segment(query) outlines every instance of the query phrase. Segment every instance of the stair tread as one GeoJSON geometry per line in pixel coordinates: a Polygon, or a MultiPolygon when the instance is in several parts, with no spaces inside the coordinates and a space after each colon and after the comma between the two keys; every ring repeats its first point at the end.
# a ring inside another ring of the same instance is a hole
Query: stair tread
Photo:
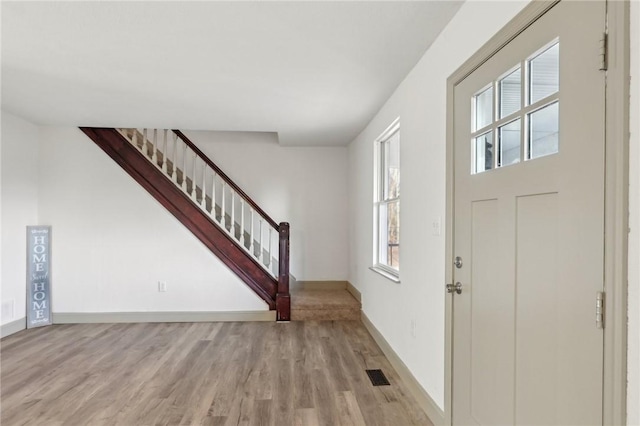
{"type": "Polygon", "coordinates": [[[325,310],[346,309],[351,308],[359,311],[361,307],[360,302],[353,297],[347,290],[296,290],[291,293],[291,308],[297,310],[325,310]]]}

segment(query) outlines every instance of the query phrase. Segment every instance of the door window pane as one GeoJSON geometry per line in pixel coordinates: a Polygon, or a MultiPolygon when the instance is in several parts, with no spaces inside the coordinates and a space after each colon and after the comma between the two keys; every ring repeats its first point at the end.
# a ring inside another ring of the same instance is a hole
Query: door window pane
{"type": "Polygon", "coordinates": [[[503,118],[521,109],[521,70],[520,67],[504,78],[499,82],[500,98],[500,118],[503,118]]]}
{"type": "Polygon", "coordinates": [[[478,95],[475,96],[475,130],[480,129],[492,123],[493,119],[493,87],[490,87],[478,95]]]}
{"type": "Polygon", "coordinates": [[[529,159],[532,159],[556,153],[558,152],[559,129],[559,104],[556,102],[541,109],[529,114],[529,159]]]}
{"type": "Polygon", "coordinates": [[[530,105],[546,97],[555,93],[559,90],[559,44],[557,43],[548,49],[529,61],[530,84],[529,88],[530,92],[530,105]]]}
{"type": "Polygon", "coordinates": [[[400,207],[399,200],[379,205],[379,222],[380,228],[379,230],[380,240],[383,244],[379,244],[379,263],[397,270],[399,269],[399,256],[400,252],[399,231],[399,211],[400,207]]]}
{"type": "Polygon", "coordinates": [[[490,132],[475,138],[475,173],[479,173],[493,168],[493,140],[492,133],[490,132]]]}
{"type": "Polygon", "coordinates": [[[505,70],[487,86],[471,98],[472,112],[471,152],[472,156],[471,173],[475,174],[556,153],[559,149],[559,41],[550,43],[522,59],[512,70],[505,70]]]}
{"type": "Polygon", "coordinates": [[[521,123],[520,118],[499,128],[500,151],[499,160],[499,165],[500,167],[518,163],[520,159],[521,123]]]}

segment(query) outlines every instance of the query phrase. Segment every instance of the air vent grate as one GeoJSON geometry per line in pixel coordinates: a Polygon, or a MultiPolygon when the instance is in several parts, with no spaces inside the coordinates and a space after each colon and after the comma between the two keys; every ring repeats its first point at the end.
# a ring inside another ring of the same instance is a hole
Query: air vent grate
{"type": "Polygon", "coordinates": [[[386,386],[390,385],[390,383],[382,371],[383,370],[377,369],[373,369],[371,370],[366,370],[366,372],[374,387],[375,386],[386,386]]]}

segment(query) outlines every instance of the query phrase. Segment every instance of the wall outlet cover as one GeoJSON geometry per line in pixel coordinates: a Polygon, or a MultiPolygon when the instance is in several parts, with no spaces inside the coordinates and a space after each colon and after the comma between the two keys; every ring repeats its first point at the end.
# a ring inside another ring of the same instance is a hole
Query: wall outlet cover
{"type": "Polygon", "coordinates": [[[14,310],[15,301],[13,299],[2,301],[0,308],[0,314],[1,318],[0,321],[4,324],[13,320],[15,315],[14,310]]]}

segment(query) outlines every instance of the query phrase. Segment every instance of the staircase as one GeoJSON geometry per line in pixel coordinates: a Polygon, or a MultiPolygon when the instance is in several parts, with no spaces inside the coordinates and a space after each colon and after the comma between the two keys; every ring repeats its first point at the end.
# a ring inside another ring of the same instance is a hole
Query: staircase
{"type": "Polygon", "coordinates": [[[157,129],[121,129],[80,127],[82,131],[90,138],[198,238],[208,248],[274,310],[278,321],[290,321],[289,270],[289,224],[285,222],[277,223],[268,215],[217,166],[179,130],[157,129]]]}

